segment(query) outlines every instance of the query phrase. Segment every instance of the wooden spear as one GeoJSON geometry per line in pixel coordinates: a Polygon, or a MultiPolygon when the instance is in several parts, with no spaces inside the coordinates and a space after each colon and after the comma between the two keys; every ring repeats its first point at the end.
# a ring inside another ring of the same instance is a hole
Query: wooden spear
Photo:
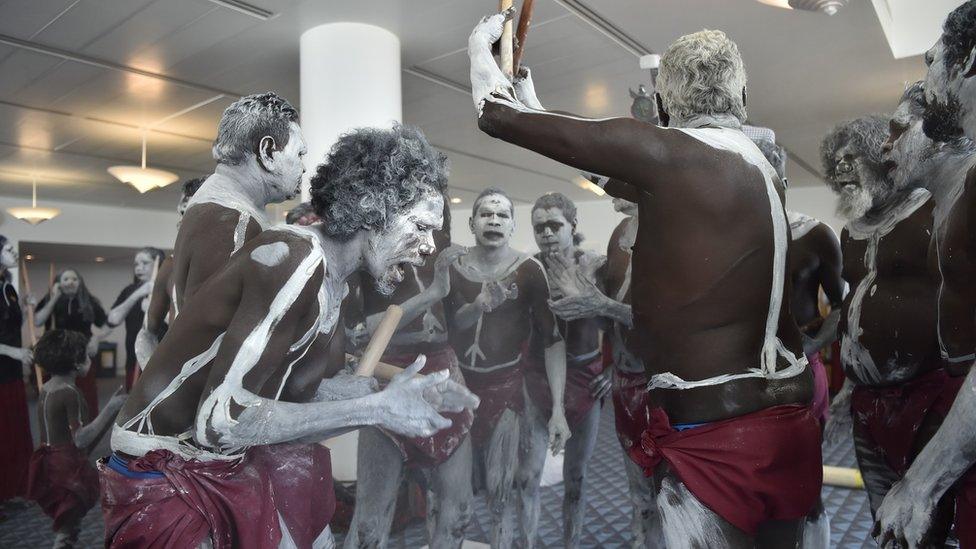
{"type": "MultiPolygon", "coordinates": [[[[148,317],[152,302],[152,289],[147,298],[146,308],[144,312],[144,317],[142,325],[143,329],[148,329],[148,317]]],[[[161,259],[155,259],[149,285],[154,285],[157,277],[161,259]]],[[[141,365],[136,361],[132,379],[133,386],[139,377],[142,369],[145,365],[141,365]]]]}
{"type": "Polygon", "coordinates": [[[530,27],[534,4],[534,0],[524,0],[522,6],[515,35],[515,40],[516,44],[513,56],[513,74],[518,74],[523,56],[528,31],[530,27]]]}
{"type": "Polygon", "coordinates": [[[397,305],[389,305],[384,315],[372,336],[355,370],[355,374],[366,377],[372,377],[378,364],[398,326],[403,313],[402,308],[397,305]]]}

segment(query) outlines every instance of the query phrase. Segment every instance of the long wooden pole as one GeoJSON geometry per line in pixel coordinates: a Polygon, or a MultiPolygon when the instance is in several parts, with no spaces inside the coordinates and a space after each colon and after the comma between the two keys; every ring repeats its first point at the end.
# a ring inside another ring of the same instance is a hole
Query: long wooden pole
{"type": "MultiPolygon", "coordinates": [[[[28,302],[28,326],[32,348],[37,344],[37,338],[35,328],[35,312],[33,303],[28,302]]],[[[21,275],[24,285],[24,289],[26,296],[31,296],[31,290],[26,263],[22,258],[21,263],[21,275]]],[[[34,366],[38,393],[39,395],[43,384],[42,370],[35,361],[34,366]]]]}
{"type": "Polygon", "coordinates": [[[534,4],[534,0],[523,0],[522,6],[515,35],[515,40],[516,44],[513,56],[513,75],[518,73],[524,53],[527,35],[530,27],[534,4]]]}
{"type": "MultiPolygon", "coordinates": [[[[513,58],[513,21],[510,19],[504,22],[503,32],[500,41],[500,67],[507,78],[512,79],[514,73],[513,58]]],[[[504,11],[510,9],[513,4],[513,0],[499,0],[499,11],[504,11]]]]}
{"type": "Polygon", "coordinates": [[[390,305],[387,309],[364,352],[354,374],[366,377],[372,377],[375,369],[395,332],[403,314],[402,308],[397,305],[390,305]]]}

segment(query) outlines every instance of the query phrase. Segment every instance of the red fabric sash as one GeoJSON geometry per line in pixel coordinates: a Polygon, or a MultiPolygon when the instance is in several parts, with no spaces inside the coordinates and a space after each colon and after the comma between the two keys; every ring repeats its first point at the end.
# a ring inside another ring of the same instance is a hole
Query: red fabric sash
{"type": "Polygon", "coordinates": [[[822,466],[819,425],[810,412],[809,406],[783,405],[681,431],[672,428],[666,413],[658,407],[651,411],[651,424],[641,437],[641,443],[630,450],[631,458],[643,468],[646,475],[651,476],[660,462],[666,461],[671,470],[701,503],[738,528],[751,535],[755,535],[760,524],[769,520],[795,520],[804,517],[818,500],[822,484],[822,466]]]}
{"type": "Polygon", "coordinates": [[[52,528],[56,531],[60,530],[70,522],[79,520],[98,502],[99,486],[98,474],[83,452],[71,443],[53,446],[42,445],[31,455],[28,476],[28,499],[36,501],[43,511],[54,520],[52,528]]]}
{"type": "Polygon", "coordinates": [[[161,478],[130,478],[100,463],[107,548],[181,548],[194,547],[209,536],[215,549],[277,549],[282,536],[278,514],[282,516],[297,547],[308,547],[327,526],[335,508],[329,452],[323,446],[304,444],[280,444],[251,448],[241,459],[229,461],[187,461],[167,450],[157,450],[129,463],[129,470],[136,472],[156,471],[164,474],[161,478]]]}

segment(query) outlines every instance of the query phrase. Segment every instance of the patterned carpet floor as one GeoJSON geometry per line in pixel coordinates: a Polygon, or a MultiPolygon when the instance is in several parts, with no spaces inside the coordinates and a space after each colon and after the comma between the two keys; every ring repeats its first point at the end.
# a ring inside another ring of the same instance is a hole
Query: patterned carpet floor
{"type": "MultiPolygon", "coordinates": [[[[629,504],[622,454],[614,432],[612,407],[604,406],[597,448],[590,464],[586,481],[588,494],[586,517],[581,544],[588,548],[612,548],[629,547],[629,504]]],[[[870,538],[871,518],[864,491],[833,487],[823,487],[823,499],[831,521],[831,547],[846,548],[877,547],[870,538]]],[[[0,524],[0,548],[38,548],[51,546],[53,538],[49,519],[33,504],[15,502],[4,509],[6,517],[0,524]]],[[[562,484],[543,487],[538,547],[553,548],[561,546],[561,512],[562,484]]],[[[424,522],[418,521],[391,539],[390,547],[396,549],[415,549],[428,544],[424,522]]],[[[85,518],[79,547],[101,547],[104,528],[99,510],[95,507],[85,518]]],[[[488,511],[483,497],[477,497],[472,521],[467,530],[467,539],[486,543],[489,525],[488,511]]],[[[849,467],[854,465],[853,449],[849,442],[824,450],[824,463],[849,467]]],[[[106,400],[118,384],[116,380],[100,380],[100,392],[106,400]]],[[[109,451],[104,440],[94,455],[104,455],[109,451]]]]}

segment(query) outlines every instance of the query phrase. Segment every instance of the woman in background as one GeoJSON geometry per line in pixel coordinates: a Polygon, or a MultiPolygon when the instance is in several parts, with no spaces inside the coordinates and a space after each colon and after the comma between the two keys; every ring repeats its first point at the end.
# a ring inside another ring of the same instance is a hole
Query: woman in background
{"type": "Polygon", "coordinates": [[[107,327],[107,316],[98,299],[91,295],[78,271],[74,269],[64,269],[56,278],[50,293],[39,302],[35,316],[35,326],[43,326],[47,329],[65,329],[79,332],[87,337],[87,353],[92,361],[92,366],[85,376],[76,378],[76,384],[84,396],[88,409],[93,416],[97,415],[99,409],[96,382],[96,369],[95,358],[98,352],[99,342],[107,333],[94,334],[92,330],[93,326],[103,329],[107,327]]]}
{"type": "Polygon", "coordinates": [[[152,290],[152,276],[154,265],[162,262],[165,258],[164,252],[158,248],[150,247],[145,247],[135,254],[134,261],[134,281],[121,291],[107,317],[108,325],[113,328],[125,322],[125,349],[126,353],[125,370],[126,374],[125,387],[126,393],[131,388],[134,378],[136,363],[135,343],[138,334],[143,325],[149,296],[152,290]]]}
{"type": "Polygon", "coordinates": [[[4,235],[0,235],[0,465],[0,505],[13,498],[26,495],[28,465],[33,448],[24,382],[24,369],[33,362],[32,352],[22,346],[22,336],[23,305],[12,283],[10,269],[15,268],[18,262],[18,252],[4,235]]]}

